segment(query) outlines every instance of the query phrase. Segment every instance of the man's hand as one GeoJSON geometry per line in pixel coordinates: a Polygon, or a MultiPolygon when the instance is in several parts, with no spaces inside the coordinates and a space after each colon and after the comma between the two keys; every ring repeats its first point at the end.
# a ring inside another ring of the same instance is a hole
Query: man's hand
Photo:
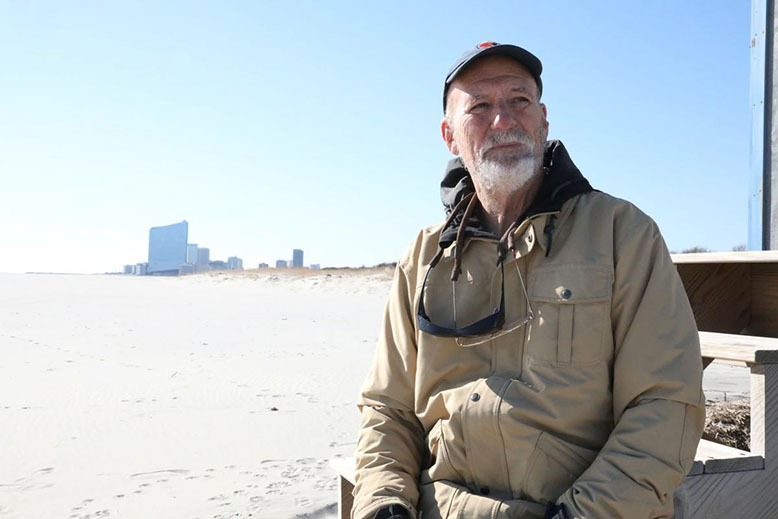
{"type": "Polygon", "coordinates": [[[548,505],[545,515],[545,519],[571,519],[571,517],[568,513],[567,507],[563,504],[557,505],[553,502],[548,505]]]}

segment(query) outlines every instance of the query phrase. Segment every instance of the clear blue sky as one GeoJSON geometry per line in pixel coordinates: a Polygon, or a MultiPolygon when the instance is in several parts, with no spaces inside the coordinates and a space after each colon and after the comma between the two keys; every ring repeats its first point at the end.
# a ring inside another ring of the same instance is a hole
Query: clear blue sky
{"type": "Polygon", "coordinates": [[[747,242],[750,131],[749,80],[750,2],[745,0],[649,1],[507,1],[503,2],[239,1],[0,1],[0,272],[42,271],[105,272],[146,260],[149,227],[189,220],[189,241],[210,248],[212,260],[239,255],[246,267],[291,257],[292,248],[304,248],[306,265],[357,266],[397,260],[420,228],[443,219],[437,190],[449,155],[439,134],[443,78],[455,57],[484,39],[521,44],[541,57],[551,138],[561,139],[594,187],[634,202],[658,222],[672,250],[698,245],[722,251],[747,242]]]}

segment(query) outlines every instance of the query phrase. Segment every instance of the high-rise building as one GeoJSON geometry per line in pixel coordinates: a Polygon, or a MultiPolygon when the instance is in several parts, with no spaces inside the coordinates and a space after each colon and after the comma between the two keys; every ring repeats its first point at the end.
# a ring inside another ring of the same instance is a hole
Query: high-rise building
{"type": "Polygon", "coordinates": [[[241,259],[237,257],[233,256],[234,257],[229,257],[227,261],[227,268],[230,270],[242,270],[243,268],[243,263],[241,259]]]}
{"type": "Polygon", "coordinates": [[[294,249],[293,252],[292,264],[290,265],[294,268],[303,268],[303,250],[299,249],[294,249]]]}
{"type": "Polygon", "coordinates": [[[196,265],[198,271],[205,271],[209,270],[210,254],[210,250],[207,248],[197,248],[197,256],[196,265]]]}
{"type": "Polygon", "coordinates": [[[186,263],[192,265],[196,265],[198,256],[198,244],[187,244],[186,255],[186,263]]]}
{"type": "Polygon", "coordinates": [[[184,220],[179,223],[157,227],[152,227],[149,232],[149,249],[147,274],[178,274],[180,264],[186,263],[188,232],[188,222],[184,220]]]}
{"type": "Polygon", "coordinates": [[[288,267],[288,263],[287,260],[276,260],[276,268],[286,268],[288,267]]]}

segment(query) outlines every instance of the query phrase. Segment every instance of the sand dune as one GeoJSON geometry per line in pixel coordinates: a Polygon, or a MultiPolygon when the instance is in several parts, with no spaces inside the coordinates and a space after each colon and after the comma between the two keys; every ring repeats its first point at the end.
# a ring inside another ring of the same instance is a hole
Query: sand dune
{"type": "MultiPolygon", "coordinates": [[[[328,459],[353,453],[358,418],[354,400],[372,355],[392,271],[383,269],[319,271],[256,271],[167,278],[118,276],[40,275],[0,274],[0,518],[169,518],[173,519],[335,517],[336,479],[328,465],[328,459]]],[[[708,382],[714,395],[747,393],[747,373],[743,384],[725,370],[708,382]]]]}

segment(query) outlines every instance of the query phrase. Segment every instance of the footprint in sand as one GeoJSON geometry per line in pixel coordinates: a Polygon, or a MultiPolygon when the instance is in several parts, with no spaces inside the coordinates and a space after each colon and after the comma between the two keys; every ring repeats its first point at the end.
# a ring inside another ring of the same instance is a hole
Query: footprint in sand
{"type": "Polygon", "coordinates": [[[305,508],[305,507],[309,507],[313,505],[313,501],[311,499],[303,497],[299,497],[295,499],[295,503],[297,506],[305,508]]]}
{"type": "MultiPolygon", "coordinates": [[[[163,470],[154,471],[132,474],[130,477],[133,479],[149,479],[167,475],[186,475],[191,471],[184,469],[165,469],[163,470]]],[[[157,482],[168,481],[165,479],[158,479],[157,482]]]]}
{"type": "Polygon", "coordinates": [[[273,494],[281,493],[283,489],[287,488],[287,487],[291,486],[291,482],[287,481],[276,481],[265,486],[269,493],[275,493],[273,494]]]}

